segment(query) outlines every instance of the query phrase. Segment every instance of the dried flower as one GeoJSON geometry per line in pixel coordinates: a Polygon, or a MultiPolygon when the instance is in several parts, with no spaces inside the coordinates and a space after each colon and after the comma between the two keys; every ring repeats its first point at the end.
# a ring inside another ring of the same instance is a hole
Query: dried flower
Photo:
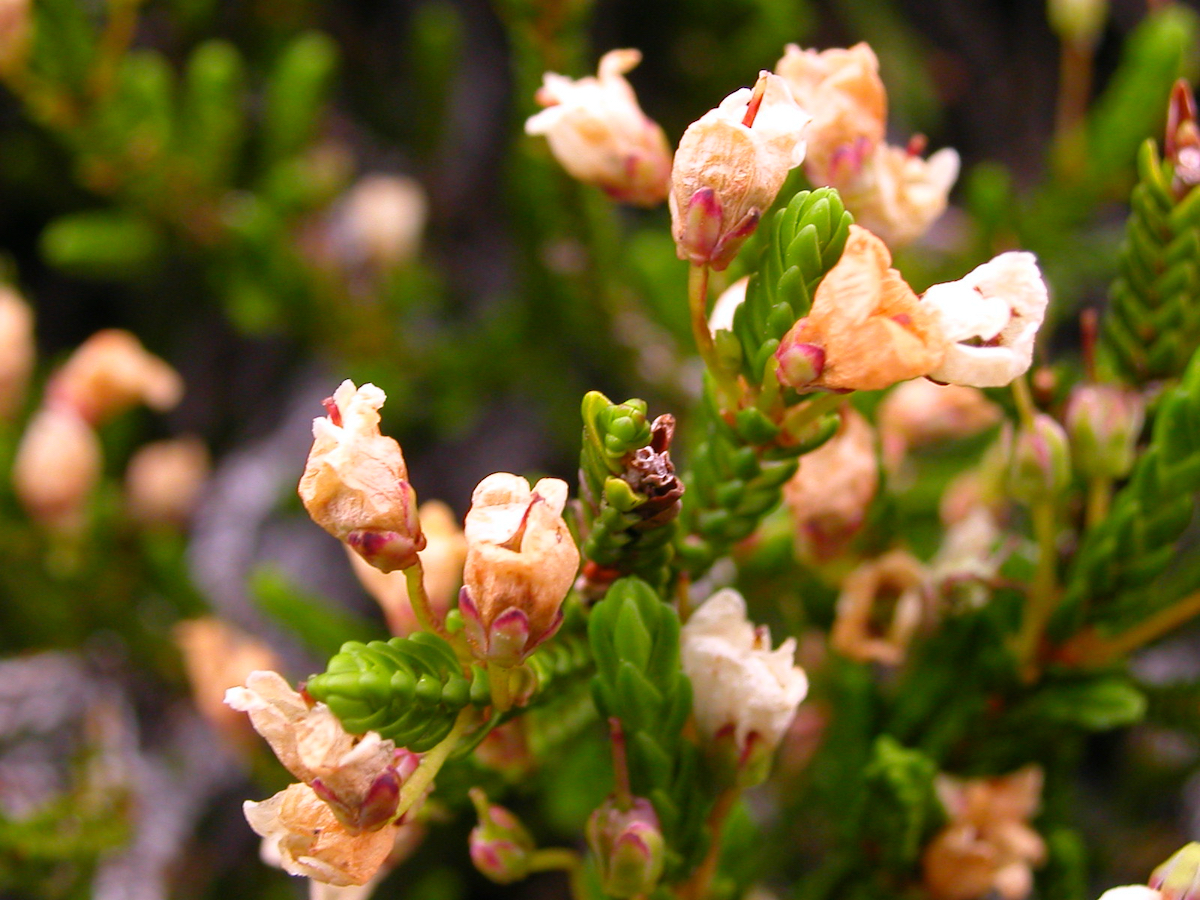
{"type": "Polygon", "coordinates": [[[885,138],[887,103],[886,91],[878,73],[878,59],[868,44],[860,43],[848,49],[836,48],[823,51],[803,50],[794,44],[788,44],[775,72],[786,81],[797,103],[814,117],[807,131],[808,149],[804,167],[814,183],[828,183],[831,171],[846,154],[867,155],[885,138]]]}
{"type": "Polygon", "coordinates": [[[811,117],[797,105],[783,79],[764,71],[753,90],[743,88],[735,92],[687,128],[674,158],[669,201],[678,256],[697,265],[707,264],[720,271],[727,267],[773,202],[789,171],[803,161],[806,146],[801,136],[811,117]]]}
{"type": "Polygon", "coordinates": [[[235,710],[247,712],[256,731],[267,740],[281,763],[295,776],[313,789],[350,833],[376,830],[390,821],[397,809],[401,785],[416,767],[418,757],[371,731],[361,736],[350,735],[324,703],[311,703],[274,671],[256,671],[247,676],[245,687],[229,688],[224,701],[235,710]]]}
{"type": "Polygon", "coordinates": [[[165,411],[175,406],[183,395],[183,384],[178,374],[165,362],[146,351],[135,336],[123,330],[109,329],[92,334],[70,357],[51,379],[46,390],[46,403],[56,407],[70,409],[88,423],[98,425],[139,403],[144,403],[156,411],[165,411]]]}
{"type": "Polygon", "coordinates": [[[923,858],[924,885],[934,900],[976,900],[994,891],[1004,900],[1022,900],[1032,891],[1032,867],[1040,865],[1046,854],[1044,841],[1028,824],[1039,806],[1043,773],[1034,765],[1009,775],[995,778],[961,781],[943,776],[938,779],[938,790],[951,822],[927,845],[923,858]]]}
{"type": "Polygon", "coordinates": [[[641,62],[641,53],[635,49],[612,50],[601,57],[597,76],[575,80],[553,73],[546,73],[536,99],[545,109],[528,119],[524,128],[529,135],[545,135],[556,160],[577,180],[600,187],[618,201],[649,207],[663,202],[670,188],[671,152],[662,129],[642,112],[632,88],[623,76],[641,62]]]}
{"type": "Polygon", "coordinates": [[[369,268],[386,271],[407,263],[417,256],[427,217],[427,199],[419,183],[410,177],[375,173],[361,178],[339,203],[333,213],[328,237],[335,257],[344,265],[354,268],[369,268]]]}
{"type": "Polygon", "coordinates": [[[695,718],[701,731],[709,741],[731,737],[739,760],[752,753],[769,757],[784,735],[809,687],[804,670],[794,665],[795,639],[789,638],[772,651],[769,630],[764,626],[755,626],[748,620],[745,601],[736,591],[727,588],[713,595],[695,611],[681,630],[682,667],[692,683],[695,718]]]}
{"type": "Polygon", "coordinates": [[[980,266],[958,281],[933,286],[924,294],[923,303],[938,313],[942,332],[950,343],[941,363],[928,371],[929,377],[937,381],[980,387],[1006,386],[1030,368],[1037,331],[1042,323],[1048,301],[1047,289],[1032,253],[1024,252],[1007,252],[980,266]]]}
{"type": "Polygon", "coordinates": [[[275,653],[265,644],[216,617],[202,617],[179,622],[174,629],[174,638],[182,654],[184,666],[192,692],[193,701],[203,717],[224,736],[237,743],[243,743],[251,735],[246,718],[223,702],[227,689],[243,684],[253,671],[273,669],[278,663],[275,653]]]}
{"type": "Polygon", "coordinates": [[[958,385],[939,385],[924,379],[917,379],[899,385],[887,395],[879,407],[878,420],[884,460],[891,470],[895,470],[909,450],[977,434],[998,423],[1002,417],[1002,411],[976,388],[958,385]]]}
{"type": "Polygon", "coordinates": [[[366,561],[385,572],[406,568],[417,562],[417,553],[426,545],[416,510],[416,499],[400,447],[394,439],[380,435],[380,410],[386,398],[384,392],[370,383],[358,388],[347,379],[326,403],[329,417],[317,417],[313,423],[314,442],[297,491],[313,521],[357,551],[366,561]]]}
{"type": "Polygon", "coordinates": [[[838,433],[817,450],[803,456],[796,474],[784,487],[783,493],[795,526],[798,554],[805,559],[825,562],[840,555],[865,522],[866,512],[877,491],[878,477],[874,432],[867,420],[853,410],[845,410],[838,433]]]}
{"type": "Polygon", "coordinates": [[[98,439],[91,426],[70,409],[44,407],[31,418],[17,450],[13,470],[13,482],[18,497],[30,516],[49,527],[66,531],[76,530],[84,524],[88,497],[100,477],[102,466],[102,450],[98,439]]]}
{"type": "MultiPolygon", "coordinates": [[[[444,503],[434,500],[420,505],[419,518],[426,545],[418,555],[423,568],[425,589],[435,617],[440,621],[451,607],[462,581],[463,566],[466,556],[466,544],[463,532],[450,508],[444,503]]],[[[393,636],[407,636],[420,628],[410,601],[406,578],[403,572],[383,573],[347,547],[353,570],[363,586],[380,603],[393,636]]]]}
{"type": "Polygon", "coordinates": [[[896,550],[861,565],[845,578],[837,603],[836,617],[830,636],[831,645],[841,653],[858,661],[897,665],[902,662],[909,643],[927,614],[927,574],[923,565],[907,552],[896,550]]]}
{"type": "Polygon", "coordinates": [[[943,593],[957,598],[960,604],[969,608],[980,608],[986,603],[991,593],[986,584],[998,574],[1004,553],[996,548],[1004,536],[992,512],[984,506],[976,505],[946,530],[942,543],[931,562],[930,579],[943,593]]]}
{"type": "Polygon", "coordinates": [[[126,473],[126,497],[131,517],[144,524],[183,524],[189,519],[209,473],[209,456],[204,442],[195,435],[152,442],[140,448],[130,460],[126,473]]]}
{"type": "Polygon", "coordinates": [[[891,265],[891,255],[884,243],[868,230],[852,224],[842,257],[820,282],[809,315],[799,320],[783,338],[776,352],[780,382],[797,389],[875,390],[928,373],[942,362],[946,344],[936,314],[918,300],[915,293],[891,265]],[[815,348],[821,352],[822,365],[810,381],[797,380],[790,362],[804,348],[815,348]]]}
{"type": "MultiPolygon", "coordinates": [[[[15,412],[23,400],[26,386],[35,361],[34,323],[32,310],[16,291],[9,287],[0,284],[0,418],[7,418],[15,412]]],[[[0,13],[0,33],[4,33],[3,13],[0,13]]]]}
{"type": "Polygon", "coordinates": [[[948,195],[959,174],[960,160],[956,150],[945,148],[924,159],[919,154],[924,140],[916,139],[906,148],[879,143],[872,151],[852,155],[849,151],[833,159],[826,179],[820,180],[838,189],[845,205],[859,224],[876,234],[894,248],[918,239],[946,209],[948,195]]]}
{"type": "Polygon", "coordinates": [[[573,582],[579,565],[579,553],[561,514],[567,499],[567,484],[559,479],[541,479],[532,489],[524,478],[506,473],[495,473],[482,480],[475,489],[465,523],[467,551],[460,605],[466,627],[465,632],[475,654],[500,666],[515,666],[561,625],[561,605],[573,582]]]}

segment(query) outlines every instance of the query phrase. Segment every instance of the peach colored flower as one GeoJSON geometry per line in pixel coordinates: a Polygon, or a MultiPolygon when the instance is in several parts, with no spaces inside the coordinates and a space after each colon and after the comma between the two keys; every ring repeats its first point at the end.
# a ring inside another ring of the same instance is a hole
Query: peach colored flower
{"type": "Polygon", "coordinates": [[[18,498],[30,516],[49,527],[66,531],[76,530],[84,525],[88,498],[102,474],[102,452],[100,443],[92,427],[69,408],[43,407],[30,419],[16,452],[13,471],[13,482],[18,498]]]}
{"type": "Polygon", "coordinates": [[[853,410],[845,410],[839,432],[820,448],[801,457],[796,475],[784,486],[783,494],[792,516],[796,532],[797,552],[803,559],[824,562],[839,556],[864,523],[867,510],[877,491],[878,473],[873,429],[863,417],[853,410]]]}
{"type": "Polygon", "coordinates": [[[927,373],[941,364],[947,346],[936,314],[919,302],[915,293],[891,265],[891,255],[884,243],[868,230],[852,224],[845,249],[838,263],[827,273],[817,289],[810,312],[785,335],[776,352],[779,381],[796,389],[877,390],[927,373]]]}
{"type": "Polygon", "coordinates": [[[775,199],[790,169],[802,163],[805,151],[804,130],[811,117],[795,103],[785,82],[778,76],[763,71],[753,91],[743,88],[726,97],[721,104],[690,125],[684,134],[674,158],[669,202],[678,257],[698,265],[708,264],[717,270],[725,269],[775,199]]]}
{"type": "Polygon", "coordinates": [[[72,410],[89,424],[99,425],[140,402],[158,411],[165,411],[175,406],[183,395],[183,383],[176,371],[162,360],[146,351],[135,336],[123,330],[109,329],[92,334],[69,358],[51,379],[46,388],[46,404],[72,410]]]}
{"type": "Polygon", "coordinates": [[[844,655],[859,661],[897,665],[902,662],[909,643],[928,614],[928,577],[924,566],[907,552],[896,550],[861,565],[845,578],[837,604],[836,616],[830,637],[831,645],[844,655]],[[888,623],[882,629],[879,622],[888,623]]]}
{"type": "Polygon", "coordinates": [[[385,572],[412,566],[425,543],[417,513],[415,493],[409,483],[406,465],[399,445],[394,439],[380,435],[380,410],[386,398],[382,390],[368,383],[359,388],[347,379],[325,404],[330,416],[313,419],[314,442],[297,490],[311,518],[328,532],[349,545],[368,562],[385,572]]]}
{"type": "MultiPolygon", "coordinates": [[[[466,552],[465,536],[449,506],[435,499],[422,504],[419,510],[419,518],[427,546],[418,554],[423,568],[425,589],[435,616],[443,618],[450,608],[461,584],[466,552]]],[[[363,587],[377,600],[383,610],[392,635],[405,636],[420,629],[410,602],[406,578],[403,572],[383,573],[347,547],[352,566],[363,587]]]]}
{"type": "Polygon", "coordinates": [[[142,524],[157,524],[161,523],[184,524],[190,517],[209,474],[209,456],[205,443],[195,435],[152,442],[140,448],[130,460],[125,477],[127,502],[131,516],[142,524]]]}
{"type": "Polygon", "coordinates": [[[580,556],[561,514],[567,499],[567,484],[559,479],[542,479],[531,489],[524,477],[498,472],[485,478],[475,489],[465,524],[467,552],[460,604],[467,637],[476,655],[502,665],[515,665],[544,640],[553,635],[561,623],[561,605],[576,576],[580,556]]]}
{"type": "Polygon", "coordinates": [[[576,179],[601,188],[619,201],[641,206],[654,206],[666,199],[670,184],[671,155],[663,130],[643,113],[632,88],[623,76],[641,62],[641,53],[635,49],[611,50],[600,59],[597,76],[575,80],[553,73],[546,73],[536,99],[545,109],[528,119],[524,128],[529,135],[545,135],[556,160],[576,179]]]}
{"type": "Polygon", "coordinates": [[[917,379],[897,385],[880,404],[877,418],[883,450],[884,461],[893,472],[909,450],[974,435],[998,423],[1003,412],[978,389],[957,385],[938,385],[926,379],[917,379]]]}
{"type": "MultiPolygon", "coordinates": [[[[27,383],[35,361],[34,327],[33,312],[17,292],[8,286],[0,285],[0,418],[9,417],[19,408],[23,400],[27,383]]],[[[4,14],[0,13],[0,24],[4,14]]]]}
{"type": "Polygon", "coordinates": [[[372,172],[353,185],[334,210],[330,224],[329,239],[336,258],[346,266],[387,270],[405,264],[417,256],[427,217],[427,199],[419,183],[410,177],[372,172]]]}
{"type": "Polygon", "coordinates": [[[803,50],[795,44],[788,45],[775,70],[786,82],[798,104],[814,117],[807,132],[808,150],[805,167],[815,183],[826,183],[839,158],[846,153],[865,155],[885,138],[888,95],[878,74],[878,59],[868,44],[860,43],[847,49],[835,48],[823,51],[803,50]]]}
{"type": "Polygon", "coordinates": [[[1032,869],[1045,861],[1046,849],[1043,840],[1028,824],[1039,806],[1043,777],[1037,766],[1028,766],[1007,776],[963,781],[943,776],[938,779],[938,790],[950,819],[949,823],[926,847],[922,862],[925,886],[933,900],[976,900],[994,891],[1004,900],[1022,900],[1031,892],[1033,884],[1032,869]]]}

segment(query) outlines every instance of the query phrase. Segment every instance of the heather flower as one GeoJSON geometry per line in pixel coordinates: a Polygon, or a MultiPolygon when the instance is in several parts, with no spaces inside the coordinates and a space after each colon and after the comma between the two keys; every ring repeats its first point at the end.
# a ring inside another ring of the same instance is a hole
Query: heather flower
{"type": "Polygon", "coordinates": [[[388,270],[408,262],[417,256],[428,213],[425,193],[418,182],[409,177],[378,173],[363,176],[337,205],[330,223],[328,237],[333,253],[340,262],[349,267],[388,270]]]}
{"type": "Polygon", "coordinates": [[[531,489],[524,477],[498,472],[485,478],[475,489],[465,523],[467,551],[460,605],[466,626],[465,633],[476,655],[502,666],[516,665],[561,625],[561,606],[579,568],[579,553],[561,514],[567,499],[567,483],[557,479],[542,479],[531,489]]]}
{"type": "Polygon", "coordinates": [[[947,346],[935,312],[918,300],[915,293],[891,265],[891,255],[882,241],[867,230],[852,224],[843,255],[818,286],[809,315],[799,320],[781,341],[776,353],[779,381],[796,389],[877,390],[927,373],[941,364],[947,346]],[[821,365],[801,368],[800,378],[793,363],[800,356],[816,356],[821,365]]]}
{"type": "Polygon", "coordinates": [[[44,407],[31,418],[18,446],[13,469],[13,482],[18,498],[30,516],[49,527],[65,531],[77,530],[85,523],[87,499],[101,476],[102,452],[99,440],[91,426],[69,408],[44,407]]]}
{"type": "Polygon", "coordinates": [[[811,117],[795,103],[786,84],[777,76],[763,71],[753,91],[745,88],[736,91],[686,129],[674,158],[669,201],[678,256],[697,265],[710,265],[717,270],[725,269],[775,199],[790,169],[802,163],[805,151],[803,132],[811,117]]]}
{"type": "Polygon", "coordinates": [[[203,442],[195,435],[153,442],[140,448],[130,460],[125,477],[127,503],[131,517],[144,524],[185,523],[191,515],[209,473],[209,454],[203,442]]]}
{"type": "Polygon", "coordinates": [[[612,50],[601,58],[597,76],[575,80],[553,73],[546,73],[536,99],[545,109],[528,119],[524,128],[529,135],[545,135],[556,160],[577,180],[602,188],[616,200],[642,206],[656,206],[666,198],[670,184],[671,156],[663,130],[642,112],[634,92],[624,76],[641,62],[641,53],[634,49],[612,50]]]}
{"type": "Polygon", "coordinates": [[[394,439],[380,435],[380,410],[386,398],[384,392],[370,383],[358,388],[349,380],[343,382],[325,405],[330,415],[313,419],[314,441],[297,491],[312,519],[336,538],[348,544],[368,562],[385,572],[409,567],[417,561],[417,553],[426,545],[417,514],[415,493],[409,483],[406,465],[399,445],[394,439]]]}
{"type": "Polygon", "coordinates": [[[942,330],[949,345],[940,364],[931,368],[927,375],[936,381],[980,387],[1005,386],[1027,371],[1031,364],[1036,334],[1043,320],[1048,300],[1047,289],[1033,255],[1027,252],[1007,252],[980,266],[959,281],[932,286],[923,296],[923,303],[937,313],[942,330]]]}
{"type": "Polygon", "coordinates": [[[183,384],[179,375],[165,362],[146,351],[135,336],[123,330],[109,329],[94,333],[73,353],[47,384],[46,405],[71,410],[89,424],[97,426],[140,402],[157,411],[165,411],[175,406],[183,395],[183,384]]]}
{"type": "Polygon", "coordinates": [[[978,389],[959,385],[938,385],[926,379],[916,379],[899,385],[885,397],[879,408],[878,419],[884,462],[894,471],[909,450],[977,434],[998,423],[1002,417],[1002,411],[978,389]]]}
{"type": "Polygon", "coordinates": [[[710,741],[730,736],[740,757],[751,751],[769,755],[782,739],[809,687],[804,670],[794,665],[795,639],[789,638],[773,650],[768,628],[754,625],[747,618],[745,600],[735,591],[727,588],[713,595],[694,612],[681,631],[682,668],[692,682],[694,713],[701,733],[710,741]]]}
{"type": "Polygon", "coordinates": [[[836,616],[830,637],[831,645],[843,654],[858,661],[897,665],[903,661],[908,645],[927,614],[927,574],[924,566],[907,552],[896,550],[861,565],[844,579],[837,603],[836,616]]]}
{"type": "MultiPolygon", "coordinates": [[[[9,287],[0,285],[0,418],[10,417],[22,403],[26,386],[35,361],[34,326],[32,310],[16,291],[9,287]]],[[[0,24],[4,14],[0,11],[0,24]]]]}

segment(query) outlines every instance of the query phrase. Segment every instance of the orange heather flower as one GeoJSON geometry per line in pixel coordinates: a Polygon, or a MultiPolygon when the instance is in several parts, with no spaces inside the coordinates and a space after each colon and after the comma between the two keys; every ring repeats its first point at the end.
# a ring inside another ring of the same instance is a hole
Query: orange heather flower
{"type": "Polygon", "coordinates": [[[940,364],[947,349],[936,313],[922,305],[912,289],[891,265],[891,254],[883,242],[868,230],[852,224],[845,249],[838,263],[827,273],[817,289],[811,311],[785,335],[776,352],[780,382],[796,389],[875,390],[928,373],[940,364]]]}
{"type": "Polygon", "coordinates": [[[69,358],[49,382],[46,391],[46,405],[70,409],[90,424],[99,425],[138,403],[144,403],[156,411],[167,411],[178,403],[183,393],[182,380],[172,367],[146,350],[134,335],[122,330],[108,329],[93,334],[69,358]]]}
{"type": "Polygon", "coordinates": [[[84,525],[88,497],[100,478],[102,466],[102,451],[99,440],[91,426],[70,409],[43,407],[30,419],[17,450],[13,470],[13,482],[18,497],[29,515],[43,524],[55,529],[73,531],[84,525]]]}

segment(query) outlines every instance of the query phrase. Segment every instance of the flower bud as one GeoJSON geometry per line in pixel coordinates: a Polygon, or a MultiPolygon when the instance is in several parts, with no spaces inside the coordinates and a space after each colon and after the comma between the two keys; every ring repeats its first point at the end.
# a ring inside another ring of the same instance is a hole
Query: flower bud
{"type": "Polygon", "coordinates": [[[545,109],[526,121],[526,134],[545,135],[556,160],[576,179],[603,189],[616,200],[640,206],[656,206],[666,198],[670,183],[671,156],[663,130],[642,112],[632,88],[623,76],[641,61],[641,53],[635,49],[612,50],[601,58],[597,76],[575,80],[547,72],[536,99],[545,109]]]}
{"type": "Polygon", "coordinates": [[[1062,41],[1090,48],[1095,45],[1104,27],[1108,14],[1108,0],[1047,0],[1047,12],[1050,26],[1062,41]]]}
{"type": "Polygon", "coordinates": [[[417,562],[417,553],[426,546],[417,511],[415,493],[407,480],[408,474],[401,450],[396,440],[381,435],[379,410],[386,399],[382,390],[368,383],[359,388],[347,379],[325,403],[330,416],[313,419],[314,442],[298,490],[307,511],[316,523],[360,554],[367,562],[385,572],[406,568],[417,562]]]}
{"type": "Polygon", "coordinates": [[[806,147],[801,135],[811,117],[797,105],[783,79],[763,71],[753,91],[743,88],[733,93],[686,130],[674,158],[669,202],[678,257],[697,265],[709,265],[716,270],[725,270],[775,199],[790,169],[802,163],[806,147]]]}
{"type": "Polygon", "coordinates": [[[798,341],[794,332],[787,333],[775,351],[775,357],[778,362],[777,378],[781,383],[800,390],[816,381],[821,375],[824,369],[826,353],[819,345],[798,341]]]}
{"type": "Polygon", "coordinates": [[[1168,107],[1167,125],[1164,149],[1166,159],[1173,164],[1172,190],[1178,200],[1184,198],[1200,181],[1200,128],[1197,124],[1196,107],[1190,84],[1183,78],[1174,84],[1168,107]]]}
{"type": "Polygon", "coordinates": [[[579,553],[561,514],[567,500],[567,485],[559,479],[542,479],[531,489],[524,477],[498,472],[484,479],[475,489],[465,523],[467,554],[460,603],[467,638],[475,655],[498,666],[516,666],[535,648],[556,632],[562,620],[561,605],[574,580],[579,566],[579,553]]]}
{"type": "Polygon", "coordinates": [[[630,898],[652,892],[661,877],[665,861],[665,845],[656,814],[651,803],[644,798],[634,797],[628,809],[622,809],[614,799],[607,800],[590,815],[586,829],[587,840],[597,862],[604,893],[614,898],[630,898]]]}
{"type": "MultiPolygon", "coordinates": [[[[12,288],[0,284],[0,418],[8,418],[21,406],[29,376],[35,362],[35,348],[33,330],[33,313],[29,306],[12,288]]],[[[0,34],[4,28],[4,13],[0,11],[0,34]]]]}
{"type": "Polygon", "coordinates": [[[1200,843],[1192,842],[1182,848],[1154,870],[1149,880],[1149,887],[1160,892],[1163,900],[1196,900],[1200,895],[1200,843]]]}
{"type": "Polygon", "coordinates": [[[1133,467],[1136,448],[1145,418],[1145,400],[1139,393],[1115,385],[1085,384],[1073,388],[1064,416],[1066,428],[1069,435],[1073,460],[1082,477],[1115,479],[1125,477],[1133,467]]]}
{"type": "Polygon", "coordinates": [[[1028,506],[1047,498],[1057,498],[1068,488],[1071,477],[1071,453],[1066,433],[1051,416],[1040,414],[1035,415],[1032,428],[1021,427],[1014,438],[1008,473],[1009,491],[1014,498],[1028,506]]]}
{"type": "Polygon", "coordinates": [[[167,524],[182,525],[189,519],[208,476],[209,456],[203,441],[194,436],[152,442],[140,448],[130,460],[126,473],[126,493],[130,516],[144,525],[167,524]]]}
{"type": "Polygon", "coordinates": [[[90,425],[69,409],[42,408],[30,420],[16,452],[13,471],[14,488],[22,504],[31,517],[52,528],[67,531],[77,530],[85,524],[87,499],[101,476],[102,452],[98,438],[90,425]]]}
{"type": "Polygon", "coordinates": [[[88,423],[97,426],[139,403],[144,403],[156,411],[166,411],[178,404],[183,392],[182,381],[174,369],[157,357],[147,352],[135,336],[123,330],[109,329],[92,334],[69,358],[51,379],[46,388],[46,405],[70,409],[88,423]]]}
{"type": "Polygon", "coordinates": [[[529,872],[530,858],[536,848],[533,837],[516,817],[504,807],[490,803],[482,789],[475,787],[468,792],[478,814],[479,824],[470,832],[469,849],[472,861],[479,872],[497,884],[507,884],[524,878],[529,872]]]}

